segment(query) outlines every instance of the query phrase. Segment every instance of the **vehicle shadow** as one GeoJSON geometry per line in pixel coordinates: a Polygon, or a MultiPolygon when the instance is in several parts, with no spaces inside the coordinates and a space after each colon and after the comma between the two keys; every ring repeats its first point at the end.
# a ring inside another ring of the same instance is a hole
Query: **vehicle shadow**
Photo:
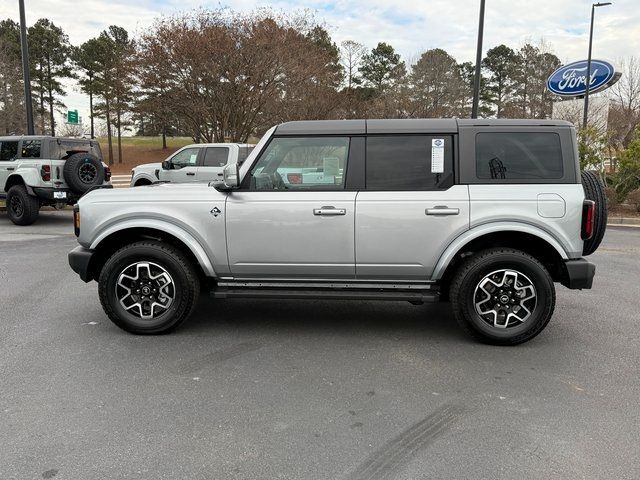
{"type": "Polygon", "coordinates": [[[445,339],[457,342],[468,338],[457,325],[449,303],[414,305],[407,302],[373,301],[284,300],[266,299],[237,299],[215,300],[205,295],[201,300],[194,314],[178,331],[185,334],[214,334],[243,331],[254,334],[274,334],[328,336],[342,335],[346,336],[419,337],[445,339]]]}

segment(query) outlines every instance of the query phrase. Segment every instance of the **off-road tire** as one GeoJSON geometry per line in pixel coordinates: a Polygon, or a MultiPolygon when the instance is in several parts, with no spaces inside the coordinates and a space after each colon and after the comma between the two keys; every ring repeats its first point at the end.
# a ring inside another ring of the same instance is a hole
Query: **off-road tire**
{"type": "Polygon", "coordinates": [[[104,184],[106,172],[100,159],[94,155],[81,152],[71,155],[66,161],[63,168],[63,173],[65,181],[74,192],[82,195],[92,188],[104,184]]]}
{"type": "Polygon", "coordinates": [[[475,253],[464,261],[453,276],[450,289],[450,297],[455,318],[461,327],[468,333],[482,342],[495,345],[516,345],[532,339],[544,329],[550,320],[555,306],[555,289],[553,281],[545,267],[535,258],[521,251],[509,248],[492,248],[475,253]],[[485,275],[500,269],[512,269],[522,273],[530,279],[534,286],[537,294],[536,305],[529,318],[519,325],[502,329],[494,326],[482,319],[475,309],[474,298],[476,287],[485,275]]]}
{"type": "Polygon", "coordinates": [[[602,240],[606,230],[608,214],[607,200],[604,187],[599,177],[596,173],[589,171],[582,171],[581,176],[582,184],[586,199],[591,200],[595,202],[594,220],[594,229],[591,238],[585,241],[583,247],[583,255],[586,256],[594,253],[599,246],[602,240]]]}
{"type": "Polygon", "coordinates": [[[8,217],[14,224],[24,226],[31,225],[37,220],[39,213],[40,203],[37,197],[29,195],[24,185],[13,185],[7,193],[6,202],[6,206],[8,217]],[[18,205],[14,204],[18,201],[18,205]]]}
{"type": "Polygon", "coordinates": [[[191,315],[197,304],[200,291],[200,283],[195,265],[178,249],[168,244],[157,241],[139,241],[126,246],[117,251],[106,261],[99,275],[99,297],[104,310],[108,317],[119,327],[126,331],[136,334],[160,334],[172,331],[191,315]],[[119,276],[127,266],[140,261],[152,262],[161,266],[170,274],[175,284],[175,297],[169,309],[158,317],[151,320],[144,320],[139,317],[128,312],[121,306],[116,294],[116,284],[119,276]]]}

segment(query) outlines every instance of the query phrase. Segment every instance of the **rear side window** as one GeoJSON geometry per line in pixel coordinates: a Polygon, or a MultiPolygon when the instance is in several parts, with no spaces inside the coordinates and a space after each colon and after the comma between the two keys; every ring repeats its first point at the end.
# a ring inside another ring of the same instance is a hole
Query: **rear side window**
{"type": "Polygon", "coordinates": [[[8,161],[12,160],[17,157],[18,149],[18,141],[2,141],[0,144],[0,161],[8,161]]]}
{"type": "Polygon", "coordinates": [[[530,179],[558,179],[563,177],[563,159],[560,138],[557,133],[547,132],[524,132],[518,133],[490,132],[476,134],[476,174],[479,179],[507,180],[530,179]]]}
{"type": "Polygon", "coordinates": [[[446,189],[453,185],[453,160],[452,137],[445,135],[426,135],[412,136],[391,135],[387,136],[371,136],[367,138],[366,163],[366,189],[371,190],[427,190],[446,189]]]}
{"type": "Polygon", "coordinates": [[[223,167],[226,165],[229,153],[229,147],[210,147],[206,149],[204,161],[204,166],[212,167],[223,167]]]}
{"type": "Polygon", "coordinates": [[[41,148],[41,140],[23,140],[22,144],[21,157],[24,158],[40,158],[41,148]]]}
{"type": "Polygon", "coordinates": [[[97,142],[88,140],[66,140],[63,139],[59,140],[52,140],[50,144],[50,150],[49,155],[51,159],[66,160],[72,155],[79,152],[86,152],[94,155],[100,159],[102,159],[101,151],[97,142]]]}

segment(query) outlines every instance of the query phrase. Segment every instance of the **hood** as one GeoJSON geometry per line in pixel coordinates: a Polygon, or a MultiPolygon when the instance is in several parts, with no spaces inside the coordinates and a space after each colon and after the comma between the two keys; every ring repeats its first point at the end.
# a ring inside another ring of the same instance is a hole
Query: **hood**
{"type": "Polygon", "coordinates": [[[161,169],[162,167],[161,161],[156,163],[152,163],[142,164],[135,167],[133,169],[134,172],[139,172],[143,171],[152,173],[156,170],[161,169]]]}
{"type": "Polygon", "coordinates": [[[129,203],[164,202],[175,202],[173,203],[200,201],[203,199],[213,200],[217,198],[225,198],[226,194],[217,190],[205,182],[195,182],[191,183],[160,183],[132,188],[122,189],[97,189],[92,191],[81,197],[78,203],[80,207],[94,203],[112,203],[116,204],[129,203]]]}

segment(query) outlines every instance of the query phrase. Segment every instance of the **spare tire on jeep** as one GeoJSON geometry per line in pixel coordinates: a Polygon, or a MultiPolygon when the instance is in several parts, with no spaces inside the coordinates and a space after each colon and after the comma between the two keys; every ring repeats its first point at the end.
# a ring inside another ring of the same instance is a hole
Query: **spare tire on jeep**
{"type": "Polygon", "coordinates": [[[589,255],[595,252],[602,240],[606,229],[608,214],[607,200],[604,187],[600,179],[597,174],[591,171],[582,171],[581,176],[584,193],[587,200],[591,200],[595,202],[594,223],[593,233],[590,239],[584,241],[583,250],[583,255],[589,255]]]}
{"type": "Polygon", "coordinates": [[[81,152],[72,155],[66,160],[63,171],[65,181],[75,193],[83,194],[93,187],[104,183],[105,179],[105,169],[100,159],[94,155],[85,152],[81,152]]]}

